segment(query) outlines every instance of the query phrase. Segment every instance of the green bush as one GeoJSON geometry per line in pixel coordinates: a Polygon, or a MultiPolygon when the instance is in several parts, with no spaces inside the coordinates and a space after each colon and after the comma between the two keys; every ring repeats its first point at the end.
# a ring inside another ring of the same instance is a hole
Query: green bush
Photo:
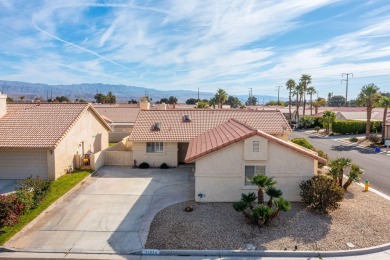
{"type": "Polygon", "coordinates": [[[161,169],[169,169],[169,167],[166,163],[162,163],[160,166],[161,169]]]}
{"type": "Polygon", "coordinates": [[[315,125],[314,130],[318,133],[321,128],[320,126],[316,126],[315,125]]]}
{"type": "Polygon", "coordinates": [[[352,137],[348,140],[351,142],[358,142],[358,138],[356,137],[352,137]]]}
{"type": "Polygon", "coordinates": [[[16,190],[16,194],[23,200],[27,203],[27,210],[37,207],[42,200],[50,189],[50,181],[48,181],[41,179],[38,175],[35,179],[31,176],[27,178],[22,180],[18,181],[19,186],[16,190]],[[30,192],[32,193],[32,204],[31,201],[30,195],[27,194],[30,192]]]}
{"type": "Polygon", "coordinates": [[[16,195],[0,195],[0,229],[5,226],[11,226],[17,224],[19,220],[19,215],[23,214],[24,210],[24,204],[18,199],[16,195]]]}
{"type": "Polygon", "coordinates": [[[308,116],[304,115],[306,116],[301,116],[299,119],[299,127],[302,128],[310,128],[314,126],[314,118],[310,116],[308,116]]]}
{"type": "MultiPolygon", "coordinates": [[[[332,126],[332,131],[341,134],[360,134],[365,133],[366,129],[366,121],[365,121],[364,121],[344,120],[346,121],[335,121],[332,126]]],[[[371,131],[373,132],[377,131],[381,131],[381,126],[380,122],[376,121],[371,121],[371,131]]]]}
{"type": "Polygon", "coordinates": [[[149,164],[145,162],[144,162],[140,164],[138,168],[142,169],[146,169],[150,168],[149,164]]]}
{"type": "Polygon", "coordinates": [[[331,178],[324,176],[320,175],[318,176],[314,176],[311,180],[303,181],[300,185],[300,195],[303,202],[307,204],[309,209],[322,213],[327,213],[332,210],[339,208],[340,204],[339,202],[343,201],[344,192],[343,188],[339,186],[331,178]]]}
{"type": "Polygon", "coordinates": [[[371,143],[373,144],[377,144],[381,142],[381,138],[376,134],[374,135],[370,135],[369,137],[369,141],[373,142],[371,143]]]}
{"type": "Polygon", "coordinates": [[[313,146],[307,139],[303,138],[295,138],[290,141],[292,142],[308,149],[312,150],[314,148],[313,146]]]}
{"type": "MultiPolygon", "coordinates": [[[[326,160],[328,160],[329,159],[327,154],[324,151],[315,149],[314,147],[312,150],[318,153],[318,156],[325,159],[326,160]]],[[[326,165],[320,162],[318,162],[318,167],[320,168],[324,168],[322,167],[326,165]]]]}

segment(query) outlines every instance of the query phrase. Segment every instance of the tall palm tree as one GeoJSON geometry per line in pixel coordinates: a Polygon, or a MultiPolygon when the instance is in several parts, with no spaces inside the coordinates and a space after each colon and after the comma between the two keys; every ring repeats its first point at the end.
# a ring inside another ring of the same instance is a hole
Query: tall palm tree
{"type": "Polygon", "coordinates": [[[381,95],[378,93],[379,89],[375,84],[371,83],[362,87],[360,94],[358,96],[357,100],[360,105],[362,105],[366,106],[367,110],[367,114],[366,133],[366,139],[368,139],[370,135],[371,125],[371,117],[372,109],[377,105],[378,105],[381,95]]]}
{"type": "Polygon", "coordinates": [[[222,108],[222,106],[224,102],[228,99],[228,95],[225,90],[221,89],[218,89],[216,95],[215,93],[215,98],[217,99],[219,104],[219,108],[223,109],[222,108]]]}
{"type": "Polygon", "coordinates": [[[301,78],[300,79],[301,84],[302,82],[303,94],[303,115],[305,115],[306,101],[306,92],[309,84],[311,84],[311,75],[306,74],[302,74],[301,78]]]}
{"type": "Polygon", "coordinates": [[[388,109],[390,106],[390,97],[388,97],[382,96],[380,102],[380,106],[384,108],[383,120],[382,125],[382,138],[384,141],[384,139],[386,135],[386,122],[388,109]]]}
{"type": "Polygon", "coordinates": [[[312,115],[312,111],[313,103],[312,98],[313,94],[316,94],[317,93],[316,89],[312,86],[311,86],[307,88],[307,94],[310,95],[310,115],[312,115]]]}
{"type": "Polygon", "coordinates": [[[265,190],[277,184],[277,182],[273,180],[273,177],[270,177],[263,175],[258,174],[258,175],[253,176],[250,180],[250,182],[258,187],[258,203],[260,204],[264,204],[264,194],[265,190]]]}
{"type": "Polygon", "coordinates": [[[293,79],[289,79],[286,83],[286,86],[289,91],[289,124],[291,124],[291,119],[292,115],[291,112],[292,100],[291,98],[293,90],[296,88],[296,83],[293,79]]]}
{"type": "Polygon", "coordinates": [[[293,95],[296,96],[296,120],[298,123],[299,119],[299,106],[302,99],[302,86],[299,82],[298,86],[297,84],[295,88],[293,91],[293,95]]]}

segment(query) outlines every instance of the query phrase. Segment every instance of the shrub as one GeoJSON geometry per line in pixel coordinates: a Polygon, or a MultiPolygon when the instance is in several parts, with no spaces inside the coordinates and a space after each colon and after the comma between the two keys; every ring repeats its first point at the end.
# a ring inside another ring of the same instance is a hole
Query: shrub
{"type": "Polygon", "coordinates": [[[311,180],[303,181],[300,185],[300,195],[303,202],[307,204],[309,209],[323,213],[327,213],[332,210],[338,209],[340,205],[339,202],[343,200],[344,193],[343,188],[339,186],[331,179],[325,176],[320,175],[318,176],[314,176],[311,180]]]}
{"type": "Polygon", "coordinates": [[[7,226],[15,225],[18,221],[19,219],[19,215],[23,214],[24,210],[24,204],[18,199],[16,195],[0,195],[0,228],[7,226]]]}
{"type": "Polygon", "coordinates": [[[34,206],[33,192],[22,189],[17,189],[19,190],[16,190],[15,194],[20,201],[24,204],[24,210],[23,214],[28,213],[32,208],[33,210],[34,206]]]}
{"type": "Polygon", "coordinates": [[[145,162],[142,162],[139,166],[140,169],[146,169],[150,168],[149,164],[145,162]]]}
{"type": "Polygon", "coordinates": [[[313,126],[314,124],[314,118],[310,116],[308,116],[304,115],[306,116],[301,116],[299,119],[299,127],[305,128],[309,128],[313,126]]]}
{"type": "Polygon", "coordinates": [[[160,166],[161,169],[169,169],[169,167],[166,163],[162,163],[160,166]]]}
{"type": "Polygon", "coordinates": [[[369,140],[370,142],[371,140],[372,144],[376,144],[380,142],[381,142],[381,138],[377,136],[379,135],[376,134],[374,135],[370,135],[369,140]]]}
{"type": "Polygon", "coordinates": [[[37,207],[44,197],[49,190],[50,188],[50,181],[48,181],[42,180],[38,175],[35,179],[31,176],[27,178],[22,180],[18,181],[19,186],[16,190],[16,194],[17,194],[22,198],[20,199],[26,200],[27,203],[29,203],[29,196],[31,196],[26,193],[32,192],[32,205],[27,205],[28,209],[37,207]]]}
{"type": "MultiPolygon", "coordinates": [[[[333,124],[332,128],[333,132],[339,133],[342,134],[358,134],[365,133],[366,127],[366,121],[365,121],[364,121],[344,120],[346,121],[335,121],[333,124]]],[[[371,121],[371,132],[380,131],[381,127],[381,126],[380,122],[375,121],[371,121]]]]}
{"type": "Polygon", "coordinates": [[[316,126],[315,125],[314,130],[318,133],[321,128],[320,126],[316,126]]]}
{"type": "MultiPolygon", "coordinates": [[[[318,156],[325,159],[326,160],[328,160],[329,159],[327,154],[324,151],[315,149],[314,147],[312,150],[318,153],[318,156]]],[[[321,168],[325,165],[326,164],[324,164],[320,162],[318,162],[318,167],[321,168]]]]}
{"type": "Polygon", "coordinates": [[[308,149],[312,150],[314,148],[313,146],[307,139],[303,138],[295,138],[290,141],[292,142],[308,149]]]}
{"type": "Polygon", "coordinates": [[[352,137],[348,140],[351,142],[358,142],[358,138],[356,137],[352,137]]]}

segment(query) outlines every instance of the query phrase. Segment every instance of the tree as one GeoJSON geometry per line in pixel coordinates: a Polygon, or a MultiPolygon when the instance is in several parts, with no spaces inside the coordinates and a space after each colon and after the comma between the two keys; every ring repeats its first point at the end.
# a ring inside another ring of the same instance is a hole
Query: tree
{"type": "Polygon", "coordinates": [[[187,98],[186,104],[189,105],[195,105],[198,101],[198,99],[193,98],[189,98],[188,100],[187,98]]]}
{"type": "Polygon", "coordinates": [[[216,95],[215,93],[215,97],[219,105],[219,108],[223,109],[222,108],[222,107],[225,102],[228,98],[228,95],[225,90],[221,89],[218,89],[216,95]]]}
{"type": "Polygon", "coordinates": [[[11,103],[15,102],[13,98],[7,96],[6,101],[7,103],[11,103]]]}
{"type": "Polygon", "coordinates": [[[106,95],[105,95],[101,93],[97,93],[94,97],[96,101],[96,103],[108,103],[112,104],[116,103],[116,97],[111,91],[106,95]]]}
{"type": "Polygon", "coordinates": [[[249,180],[250,182],[258,187],[258,203],[260,204],[264,204],[264,193],[266,189],[268,189],[277,184],[277,182],[273,180],[273,177],[269,177],[265,175],[261,175],[259,174],[254,176],[249,180]]]}
{"type": "Polygon", "coordinates": [[[245,103],[245,105],[256,105],[258,101],[258,100],[255,96],[251,96],[249,97],[248,98],[248,99],[245,103]]]}
{"type": "Polygon", "coordinates": [[[318,108],[322,106],[325,106],[327,102],[326,101],[324,98],[319,98],[313,102],[313,104],[315,108],[315,114],[319,113],[318,112],[318,108]]]}
{"type": "Polygon", "coordinates": [[[358,99],[359,104],[366,106],[367,112],[367,116],[366,133],[366,139],[369,139],[370,134],[371,118],[372,109],[377,105],[381,97],[379,93],[378,94],[379,89],[375,84],[371,83],[362,87],[362,89],[359,95],[357,101],[358,99]]]}
{"type": "Polygon", "coordinates": [[[292,93],[295,89],[296,87],[296,83],[293,79],[289,79],[286,83],[286,86],[289,91],[289,124],[291,124],[292,115],[291,111],[292,101],[292,93]]]}
{"type": "Polygon", "coordinates": [[[267,204],[270,207],[272,207],[273,202],[272,204],[274,198],[278,198],[282,196],[283,194],[284,193],[280,190],[274,187],[270,187],[266,189],[266,193],[269,197],[269,200],[267,204]]]}
{"type": "Polygon", "coordinates": [[[109,93],[108,91],[107,98],[107,102],[111,104],[115,104],[116,102],[116,96],[110,91],[109,93]]]}
{"type": "Polygon", "coordinates": [[[237,108],[241,106],[241,104],[240,100],[236,97],[230,95],[227,100],[224,104],[229,105],[230,105],[231,108],[237,108]]]}
{"type": "Polygon", "coordinates": [[[70,102],[69,98],[68,98],[64,96],[57,96],[54,100],[54,102],[60,102],[58,103],[66,102],[70,102]]]}
{"type": "Polygon", "coordinates": [[[390,106],[390,97],[382,96],[380,102],[380,106],[384,108],[384,111],[382,125],[382,139],[383,141],[386,135],[386,126],[385,128],[386,122],[388,109],[390,106]]]}
{"type": "Polygon", "coordinates": [[[137,104],[138,103],[137,100],[133,99],[132,99],[128,101],[128,104],[137,104]]]}
{"type": "Polygon", "coordinates": [[[312,86],[311,86],[307,88],[307,94],[310,95],[310,115],[312,115],[312,109],[313,105],[312,98],[313,94],[316,94],[317,93],[316,89],[312,86]]]}
{"type": "Polygon", "coordinates": [[[332,125],[333,122],[335,121],[336,115],[334,112],[328,110],[324,112],[321,119],[323,125],[326,129],[326,133],[328,134],[330,133],[330,129],[332,125]]]}
{"type": "Polygon", "coordinates": [[[209,105],[213,106],[213,109],[215,109],[215,106],[218,102],[216,98],[217,97],[212,97],[211,99],[210,97],[209,103],[208,101],[209,105]]]}
{"type": "Polygon", "coordinates": [[[302,94],[303,88],[301,83],[299,83],[295,88],[293,91],[293,96],[296,96],[296,116],[298,122],[299,120],[299,108],[302,98],[302,94]]]}
{"type": "Polygon", "coordinates": [[[307,89],[309,84],[311,84],[311,76],[307,74],[302,74],[300,81],[302,86],[303,104],[303,115],[305,115],[306,101],[306,95],[307,89]]]}
{"type": "Polygon", "coordinates": [[[21,102],[23,102],[23,100],[25,97],[26,96],[21,96],[19,97],[21,102]]]}
{"type": "Polygon", "coordinates": [[[351,168],[347,176],[348,178],[347,182],[343,185],[344,190],[346,191],[348,187],[349,187],[352,182],[359,182],[361,178],[359,177],[366,172],[361,168],[357,165],[353,163],[351,165],[351,168]]]}
{"type": "Polygon", "coordinates": [[[159,103],[163,103],[168,104],[169,103],[169,99],[167,98],[161,98],[159,102],[159,103]]]}
{"type": "Polygon", "coordinates": [[[208,108],[209,106],[207,102],[199,101],[198,103],[197,101],[196,108],[208,108]]]}
{"type": "Polygon", "coordinates": [[[339,158],[338,158],[329,162],[328,165],[330,168],[335,170],[335,172],[333,170],[332,172],[332,176],[335,177],[334,175],[337,171],[337,181],[339,186],[342,187],[343,176],[345,167],[350,166],[352,163],[351,159],[343,157],[339,158]]]}
{"type": "Polygon", "coordinates": [[[328,105],[331,107],[340,107],[344,105],[345,103],[345,97],[340,95],[334,95],[336,96],[331,96],[328,100],[328,105]]]}
{"type": "Polygon", "coordinates": [[[304,115],[305,116],[302,116],[299,120],[299,126],[300,126],[306,129],[307,128],[311,127],[314,123],[314,119],[313,117],[304,115]]]}
{"type": "Polygon", "coordinates": [[[285,106],[285,103],[283,101],[279,101],[279,105],[277,101],[273,101],[273,100],[268,102],[264,105],[271,106],[285,106]]]}
{"type": "Polygon", "coordinates": [[[168,104],[177,104],[178,99],[176,97],[172,96],[170,96],[168,100],[168,104]]]}

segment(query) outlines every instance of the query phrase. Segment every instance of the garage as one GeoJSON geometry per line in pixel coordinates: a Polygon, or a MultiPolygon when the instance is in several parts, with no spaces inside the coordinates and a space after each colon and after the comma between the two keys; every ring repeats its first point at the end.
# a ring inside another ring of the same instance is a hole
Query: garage
{"type": "Polygon", "coordinates": [[[32,150],[24,151],[11,151],[0,151],[0,166],[1,164],[0,173],[0,179],[22,179],[26,178],[30,176],[39,176],[44,179],[48,179],[47,153],[46,151],[36,151],[32,150]]]}

